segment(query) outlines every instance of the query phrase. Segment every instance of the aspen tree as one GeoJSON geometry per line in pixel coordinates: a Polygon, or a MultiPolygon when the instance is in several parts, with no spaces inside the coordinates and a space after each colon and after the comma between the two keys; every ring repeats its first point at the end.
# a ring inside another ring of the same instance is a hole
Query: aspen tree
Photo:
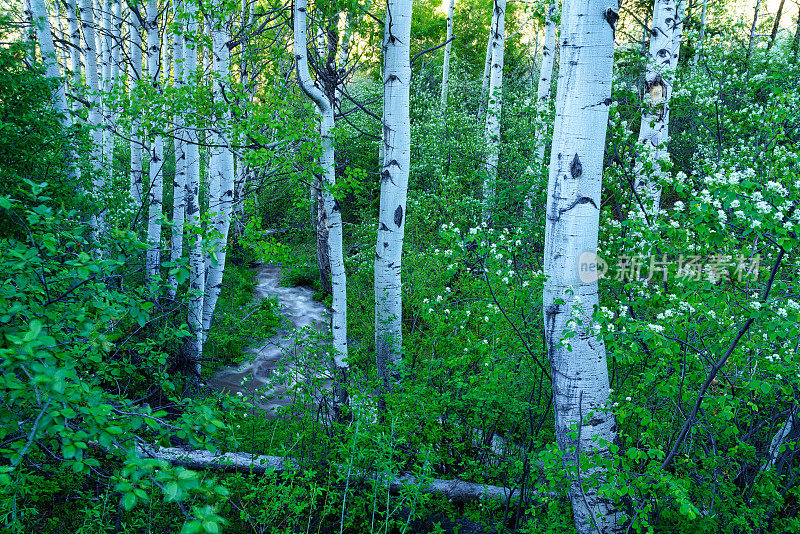
{"type": "MultiPolygon", "coordinates": [[[[200,178],[200,163],[199,136],[196,128],[189,124],[188,117],[193,113],[193,105],[190,104],[185,111],[183,123],[186,128],[185,133],[187,142],[185,148],[186,176],[186,209],[185,222],[192,232],[189,241],[189,264],[190,270],[187,321],[191,335],[187,340],[186,348],[188,361],[193,363],[195,374],[200,377],[203,344],[204,340],[203,317],[205,286],[205,264],[199,202],[200,178]]],[[[184,87],[188,87],[190,78],[196,74],[198,66],[197,50],[198,24],[196,18],[197,7],[194,0],[184,0],[187,20],[184,52],[185,64],[182,70],[184,87]]]]}
{"type": "Polygon", "coordinates": [[[348,353],[347,338],[347,306],[346,275],[343,256],[342,216],[339,204],[332,192],[332,188],[335,184],[335,164],[334,109],[330,98],[312,81],[308,65],[307,38],[307,0],[295,0],[294,17],[294,49],[299,86],[315,105],[321,118],[320,129],[322,152],[319,163],[322,170],[323,179],[322,194],[324,203],[322,217],[328,229],[328,255],[331,267],[332,304],[331,327],[337,388],[338,404],[346,402],[346,390],[344,385],[348,368],[347,357],[348,353]]]}
{"type": "Polygon", "coordinates": [[[576,0],[565,3],[562,15],[561,52],[557,85],[556,110],[550,165],[545,233],[543,306],[546,343],[551,370],[556,436],[565,468],[571,477],[570,495],[576,528],[579,534],[620,532],[620,528],[613,504],[599,492],[597,483],[589,480],[599,478],[601,482],[609,476],[601,463],[611,455],[609,445],[617,439],[615,418],[609,409],[609,378],[604,343],[593,315],[598,305],[598,285],[596,276],[587,276],[580,265],[593,263],[597,249],[603,159],[610,102],[615,24],[618,18],[616,0],[576,0]]]}
{"type": "MultiPolygon", "coordinates": [[[[163,137],[151,127],[149,154],[150,158],[149,171],[148,208],[147,241],[149,247],[146,256],[145,274],[148,283],[153,284],[158,276],[160,268],[162,207],[163,199],[163,168],[164,146],[163,137]]],[[[147,7],[147,55],[148,73],[155,94],[159,94],[161,90],[160,81],[160,59],[159,14],[156,0],[148,0],[147,7]]],[[[152,296],[156,297],[157,291],[152,296]]]]}
{"type": "MultiPolygon", "coordinates": [[[[228,138],[231,121],[230,107],[225,103],[223,95],[230,93],[230,51],[228,47],[229,36],[226,21],[207,19],[212,37],[213,92],[215,104],[223,109],[215,118],[210,138],[211,152],[209,164],[209,210],[213,212],[212,220],[214,229],[219,236],[212,240],[212,259],[208,262],[205,286],[206,292],[203,311],[203,320],[204,340],[208,334],[214,314],[215,307],[221,290],[226,258],[226,250],[234,193],[234,161],[228,138]]],[[[212,13],[222,11],[222,0],[215,0],[212,6],[212,13]]]]}
{"type": "MultiPolygon", "coordinates": [[[[60,80],[61,74],[57,60],[55,48],[51,32],[51,28],[45,0],[29,0],[30,19],[33,26],[40,49],[42,58],[45,68],[45,76],[53,80],[60,80]]],[[[65,89],[64,84],[60,82],[54,87],[53,98],[53,110],[60,115],[61,123],[66,127],[69,123],[69,109],[66,102],[65,89]]]]}
{"type": "Polygon", "coordinates": [[[447,24],[446,43],[444,51],[441,92],[441,107],[445,108],[447,104],[449,81],[450,59],[453,34],[453,28],[454,6],[455,0],[449,0],[447,15],[447,24]]]}
{"type": "MultiPolygon", "coordinates": [[[[669,157],[668,153],[670,101],[672,96],[675,71],[678,63],[683,24],[681,9],[681,0],[655,0],[647,64],[645,74],[644,99],[638,140],[640,145],[644,145],[654,164],[653,174],[660,175],[659,161],[669,157]]],[[[656,218],[659,210],[661,190],[657,180],[651,181],[644,171],[642,159],[638,158],[635,170],[636,178],[634,188],[651,222],[656,218]]]]}
{"type": "Polygon", "coordinates": [[[484,168],[483,197],[483,220],[488,221],[491,217],[492,211],[491,204],[494,199],[500,148],[500,120],[502,112],[502,91],[504,59],[506,0],[493,0],[493,17],[494,25],[492,29],[492,50],[491,73],[489,88],[489,98],[485,126],[485,134],[484,138],[487,148],[487,156],[484,168]]]}
{"type": "MultiPolygon", "coordinates": [[[[538,121],[536,127],[534,146],[534,168],[536,176],[544,165],[546,124],[543,119],[550,104],[553,68],[555,61],[555,52],[558,29],[553,19],[558,6],[558,0],[554,0],[548,7],[545,17],[545,34],[542,52],[542,61],[539,72],[536,107],[538,121]]],[[[532,209],[532,199],[533,191],[531,191],[526,200],[526,207],[529,213],[532,209]]]]}
{"type": "MultiPolygon", "coordinates": [[[[129,189],[134,208],[138,209],[142,204],[143,170],[143,140],[141,132],[141,119],[138,113],[132,117],[131,126],[130,155],[131,159],[130,184],[129,189]]],[[[133,99],[133,90],[142,78],[142,61],[143,55],[142,50],[141,23],[138,10],[129,9],[129,54],[131,69],[128,76],[128,91],[133,99]]]]}
{"type": "MultiPolygon", "coordinates": [[[[173,208],[170,262],[174,265],[179,262],[183,255],[184,223],[186,204],[186,152],[185,131],[183,127],[183,117],[181,112],[176,110],[173,117],[174,131],[174,154],[175,164],[173,184],[173,208]]],[[[173,81],[174,87],[179,90],[182,86],[184,79],[183,71],[184,67],[184,49],[185,39],[182,27],[173,33],[174,74],[173,81]]],[[[178,284],[174,268],[168,276],[167,291],[169,298],[175,299],[178,284]]],[[[182,0],[173,0],[174,21],[182,26],[182,0]]]]}
{"type": "Polygon", "coordinates": [[[80,0],[80,12],[81,26],[84,38],[83,55],[85,59],[85,73],[89,96],[89,123],[91,128],[93,145],[92,150],[93,175],[92,180],[92,192],[99,205],[99,212],[91,216],[90,223],[95,241],[105,232],[104,209],[101,202],[105,187],[104,171],[100,160],[101,156],[102,136],[101,128],[102,118],[101,108],[102,104],[97,59],[96,36],[92,0],[80,0]]]}
{"type": "Polygon", "coordinates": [[[374,277],[376,362],[378,374],[385,390],[389,390],[399,377],[402,349],[402,296],[401,271],[407,192],[410,164],[410,84],[411,78],[410,51],[412,0],[388,0],[384,29],[383,52],[384,61],[383,84],[383,130],[382,137],[383,153],[378,227],[376,244],[374,277]]]}
{"type": "Polygon", "coordinates": [[[485,112],[486,101],[490,83],[492,59],[494,33],[492,32],[496,25],[496,12],[493,4],[492,15],[490,25],[490,30],[488,35],[483,74],[481,80],[481,94],[479,106],[478,118],[479,122],[482,120],[485,112]]]}

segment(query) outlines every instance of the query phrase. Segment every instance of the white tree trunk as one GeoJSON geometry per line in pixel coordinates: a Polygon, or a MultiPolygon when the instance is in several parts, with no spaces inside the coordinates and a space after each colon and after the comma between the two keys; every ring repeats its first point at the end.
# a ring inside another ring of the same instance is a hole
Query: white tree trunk
{"type": "MultiPolygon", "coordinates": [[[[142,204],[143,172],[143,143],[140,118],[137,113],[132,119],[130,148],[131,158],[130,183],[129,189],[133,208],[138,209],[142,204]]],[[[131,65],[131,71],[128,78],[128,85],[129,91],[133,99],[133,89],[142,77],[142,49],[141,26],[139,19],[133,10],[129,10],[129,30],[130,34],[129,45],[129,54],[131,65]]]]}
{"type": "Polygon", "coordinates": [[[105,232],[103,197],[105,192],[105,180],[100,158],[101,158],[100,150],[102,143],[101,121],[102,123],[100,84],[98,71],[95,27],[92,0],[80,0],[81,25],[84,37],[84,50],[86,83],[88,87],[90,104],[89,113],[89,122],[92,129],[92,158],[93,166],[92,191],[99,208],[99,212],[91,216],[90,223],[95,240],[105,232]]]}
{"type": "MultiPolygon", "coordinates": [[[[148,284],[154,284],[160,270],[161,240],[161,228],[163,193],[163,168],[164,145],[162,136],[151,130],[150,135],[150,157],[148,199],[148,215],[147,236],[148,250],[146,256],[145,276],[148,284]]],[[[147,26],[147,53],[148,71],[155,93],[160,93],[159,71],[160,51],[158,9],[156,0],[148,0],[146,20],[147,26]]],[[[153,289],[153,297],[157,298],[157,290],[153,289]]]]}
{"type": "Polygon", "coordinates": [[[389,389],[399,378],[402,349],[402,299],[401,266],[410,160],[410,40],[412,9],[412,0],[388,0],[384,29],[383,116],[383,135],[384,157],[382,162],[380,204],[375,259],[374,287],[375,295],[375,326],[376,360],[378,375],[385,389],[389,389]]]}
{"type": "MultiPolygon", "coordinates": [[[[174,128],[175,167],[173,185],[173,209],[170,262],[174,263],[179,261],[183,254],[184,224],[184,216],[186,208],[186,165],[184,120],[180,112],[176,111],[173,118],[174,128]]],[[[173,50],[175,66],[174,71],[174,86],[177,90],[183,85],[184,75],[184,41],[183,28],[179,28],[173,35],[174,43],[173,50]]],[[[176,274],[168,274],[167,292],[169,299],[175,299],[178,284],[176,274]]],[[[182,10],[182,0],[173,0],[174,20],[179,23],[182,10]]]]}
{"type": "Polygon", "coordinates": [[[342,379],[346,376],[348,351],[347,340],[347,306],[346,275],[343,257],[343,232],[341,210],[338,202],[332,193],[332,189],[335,184],[335,167],[334,108],[328,98],[319,87],[315,86],[309,73],[306,35],[307,25],[307,0],[295,0],[294,21],[294,48],[297,70],[298,82],[301,88],[315,104],[321,117],[320,130],[322,149],[320,164],[324,178],[322,190],[324,207],[322,216],[328,231],[328,253],[331,269],[332,297],[332,313],[331,328],[333,343],[334,360],[337,378],[342,379]]]}
{"type": "Polygon", "coordinates": [[[753,22],[751,26],[748,47],[747,51],[746,58],[747,67],[749,68],[749,61],[751,57],[753,48],[756,42],[756,32],[758,24],[760,5],[762,0],[756,0],[756,5],[755,3],[753,22]]]}
{"type": "Polygon", "coordinates": [[[680,0],[654,0],[653,19],[645,78],[645,92],[638,140],[645,153],[638,159],[635,170],[636,179],[634,188],[651,223],[657,218],[660,205],[661,188],[657,179],[661,173],[659,161],[668,158],[667,144],[669,139],[669,108],[676,68],[678,63],[683,25],[680,0]],[[652,178],[644,171],[642,157],[652,158],[653,162],[652,178]]]}
{"type": "Polygon", "coordinates": [[[603,159],[610,102],[614,43],[614,24],[618,18],[616,0],[576,0],[565,4],[562,16],[562,42],[557,89],[556,112],[549,176],[544,261],[545,282],[543,298],[545,332],[553,386],[556,438],[563,455],[564,465],[572,479],[570,492],[576,528],[579,533],[609,533],[621,530],[613,506],[588,479],[596,474],[603,482],[608,474],[597,463],[610,456],[608,445],[617,439],[615,419],[609,405],[609,382],[605,348],[593,315],[598,303],[598,278],[587,275],[579,266],[590,262],[597,249],[603,159]]]}
{"type": "Polygon", "coordinates": [[[793,441],[797,441],[800,436],[800,421],[798,411],[798,405],[794,405],[791,410],[787,420],[773,437],[768,448],[766,461],[759,470],[763,472],[776,467],[781,467],[781,459],[786,453],[786,451],[781,451],[782,446],[793,441]]]}
{"type": "Polygon", "coordinates": [[[448,5],[447,20],[447,33],[446,35],[447,43],[444,50],[443,69],[441,92],[441,107],[446,109],[449,87],[449,77],[451,50],[453,30],[454,4],[455,0],[450,0],[448,5]]]}
{"type": "MultiPolygon", "coordinates": [[[[186,225],[192,228],[193,234],[189,240],[190,286],[187,321],[192,336],[187,340],[187,358],[193,365],[196,376],[200,377],[203,342],[203,311],[205,288],[205,265],[199,201],[200,179],[200,165],[199,136],[196,128],[186,128],[185,158],[186,164],[186,225]]],[[[197,7],[193,0],[189,0],[185,5],[187,20],[184,55],[185,63],[183,70],[183,83],[188,84],[191,76],[195,75],[198,67],[197,52],[198,24],[195,17],[197,7]]],[[[190,103],[185,112],[187,117],[192,113],[193,107],[190,103]]]]}
{"type": "Polygon", "coordinates": [[[492,212],[491,202],[493,202],[498,169],[500,146],[500,120],[502,113],[502,93],[504,57],[506,0],[494,0],[493,9],[493,21],[491,47],[492,51],[491,70],[484,139],[487,149],[486,161],[484,169],[482,220],[487,221],[491,218],[492,212]]]}
{"type": "Polygon", "coordinates": [[[120,77],[121,55],[121,50],[123,39],[123,28],[125,21],[122,15],[122,0],[114,0],[114,8],[112,22],[111,60],[112,64],[111,74],[112,84],[115,85],[119,82],[120,77]]]}
{"type": "Polygon", "coordinates": [[[707,6],[708,0],[703,0],[701,12],[700,23],[700,27],[697,47],[693,57],[692,58],[692,68],[696,67],[699,60],[702,55],[703,51],[704,41],[705,36],[706,24],[707,6]]]}
{"type": "MultiPolygon", "coordinates": [[[[72,91],[74,95],[80,95],[82,83],[81,54],[81,35],[80,28],[77,17],[77,9],[76,0],[66,0],[65,5],[70,43],[70,57],[71,81],[72,91]]],[[[78,99],[74,99],[72,105],[72,112],[77,113],[80,109],[81,104],[78,99]]]]}
{"type": "MultiPolygon", "coordinates": [[[[61,74],[56,55],[47,8],[44,0],[30,0],[30,17],[41,52],[42,60],[45,67],[45,76],[53,80],[60,80],[61,74]]],[[[55,87],[53,93],[53,110],[61,116],[61,122],[63,126],[69,126],[69,109],[66,102],[64,83],[59,83],[55,87]]]]}
{"type": "MultiPolygon", "coordinates": [[[[214,227],[220,237],[214,238],[211,253],[216,261],[207,262],[206,293],[203,312],[203,321],[204,337],[208,334],[213,318],[215,306],[221,290],[225,265],[227,240],[233,203],[234,162],[228,139],[231,120],[231,109],[223,102],[223,94],[230,94],[229,80],[230,72],[230,52],[227,45],[229,38],[224,22],[210,21],[211,25],[214,78],[214,101],[225,106],[221,116],[216,117],[210,140],[211,148],[209,187],[209,210],[215,212],[212,218],[214,227]]],[[[215,0],[216,9],[220,8],[220,0],[215,0]]]]}
{"type": "Polygon", "coordinates": [[[487,95],[489,88],[491,73],[493,47],[494,29],[496,26],[496,12],[493,7],[489,33],[488,37],[484,65],[484,69],[482,77],[481,96],[478,117],[479,122],[483,121],[483,116],[485,112],[487,95]]]}
{"type": "MultiPolygon", "coordinates": [[[[534,145],[534,173],[537,177],[544,164],[546,131],[548,126],[544,120],[546,112],[550,105],[552,80],[558,29],[553,18],[558,6],[558,0],[554,0],[547,9],[545,21],[545,34],[542,52],[542,62],[540,67],[537,91],[537,118],[534,145]]],[[[533,191],[531,191],[526,200],[526,206],[529,213],[532,209],[532,199],[533,191]]]]}
{"type": "MultiPolygon", "coordinates": [[[[237,155],[236,162],[236,168],[234,206],[235,234],[236,238],[242,235],[244,228],[244,198],[249,171],[248,166],[243,157],[237,155]]],[[[240,63],[240,81],[242,89],[247,96],[247,103],[244,107],[248,110],[252,104],[255,92],[255,83],[251,82],[248,65],[251,60],[249,41],[242,44],[240,63]]],[[[242,0],[241,4],[242,28],[242,34],[246,34],[251,31],[253,20],[253,3],[248,0],[242,0]]],[[[243,131],[239,139],[239,144],[244,146],[248,139],[243,131]]]]}
{"type": "Polygon", "coordinates": [[[101,67],[99,74],[101,78],[101,87],[104,94],[102,109],[103,120],[102,139],[102,160],[103,170],[109,171],[113,161],[113,146],[112,127],[111,100],[108,95],[112,89],[112,35],[113,29],[112,18],[113,0],[99,0],[98,5],[100,12],[101,29],[99,34],[101,67]]]}

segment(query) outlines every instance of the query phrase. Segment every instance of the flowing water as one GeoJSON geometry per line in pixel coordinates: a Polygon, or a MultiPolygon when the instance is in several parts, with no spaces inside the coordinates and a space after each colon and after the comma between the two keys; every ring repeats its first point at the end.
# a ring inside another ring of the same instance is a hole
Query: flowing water
{"type": "Polygon", "coordinates": [[[293,402],[291,389],[297,382],[322,378],[322,388],[330,388],[327,366],[320,363],[313,365],[313,359],[308,357],[307,349],[316,345],[313,334],[328,336],[329,310],[323,303],[313,300],[314,290],[307,287],[284,287],[280,285],[282,270],[279,265],[259,265],[256,276],[255,296],[257,300],[274,297],[278,300],[280,313],[285,320],[277,334],[267,340],[263,345],[249,349],[252,358],[239,366],[222,369],[208,380],[211,387],[233,394],[252,396],[254,405],[262,409],[268,417],[274,417],[278,408],[287,406],[293,402]],[[300,330],[312,335],[312,340],[306,336],[297,337],[300,330]],[[284,380],[276,380],[280,376],[284,380]]]}

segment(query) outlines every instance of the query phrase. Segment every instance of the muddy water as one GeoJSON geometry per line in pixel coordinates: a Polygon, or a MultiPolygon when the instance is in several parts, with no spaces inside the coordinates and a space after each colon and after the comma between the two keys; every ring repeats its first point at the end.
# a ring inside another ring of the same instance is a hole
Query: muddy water
{"type": "Polygon", "coordinates": [[[211,387],[228,392],[252,397],[253,404],[265,411],[267,416],[274,417],[278,408],[287,406],[293,402],[290,390],[298,381],[323,378],[323,387],[329,387],[328,372],[308,363],[298,363],[308,361],[306,349],[314,343],[301,339],[298,343],[298,332],[304,330],[326,336],[328,331],[328,307],[313,299],[314,290],[306,287],[283,287],[279,285],[282,275],[281,267],[277,265],[259,265],[256,276],[255,298],[259,300],[268,297],[277,297],[280,313],[285,320],[279,332],[260,346],[249,349],[252,358],[239,366],[222,369],[210,378],[208,383],[211,387]]]}

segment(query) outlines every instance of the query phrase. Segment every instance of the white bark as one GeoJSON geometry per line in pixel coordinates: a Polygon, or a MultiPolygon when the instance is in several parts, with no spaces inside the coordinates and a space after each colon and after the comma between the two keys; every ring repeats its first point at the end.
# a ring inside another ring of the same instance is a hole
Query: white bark
{"type": "MultiPolygon", "coordinates": [[[[193,362],[196,375],[200,377],[203,342],[203,309],[205,289],[205,265],[199,203],[200,175],[200,165],[199,136],[195,128],[189,128],[185,130],[187,142],[185,146],[186,176],[186,224],[195,232],[189,241],[190,286],[187,321],[192,336],[187,341],[187,356],[190,362],[193,362]]],[[[183,83],[188,84],[191,76],[195,75],[198,66],[197,55],[197,37],[198,25],[195,19],[196,6],[193,0],[189,0],[185,5],[187,20],[184,55],[185,63],[183,69],[183,83]]],[[[191,103],[187,108],[185,117],[189,117],[193,110],[191,103]]],[[[183,125],[187,125],[186,118],[183,125]]]]}
{"type": "Polygon", "coordinates": [[[758,24],[759,12],[760,8],[761,0],[756,0],[756,5],[755,3],[753,22],[751,26],[748,47],[746,57],[746,61],[749,69],[749,61],[751,57],[753,48],[756,42],[756,32],[758,24]]]}
{"type": "MultiPolygon", "coordinates": [[[[186,207],[186,164],[184,123],[182,114],[176,109],[173,120],[175,131],[174,143],[175,159],[175,168],[173,184],[173,209],[170,262],[175,263],[182,259],[183,251],[184,227],[184,218],[186,207]]],[[[184,75],[184,47],[185,41],[181,27],[173,36],[174,41],[173,50],[175,66],[174,71],[174,88],[179,89],[183,85],[184,75]]],[[[175,274],[168,274],[167,292],[169,299],[175,299],[178,284],[175,274]]],[[[179,23],[182,9],[182,0],[173,0],[174,20],[179,23]]]]}
{"type": "Polygon", "coordinates": [[[545,282],[543,298],[545,332],[553,386],[556,438],[563,455],[564,466],[572,477],[570,492],[576,528],[580,534],[618,532],[620,528],[613,506],[588,479],[593,474],[604,480],[608,475],[598,463],[611,455],[607,444],[616,441],[615,417],[609,410],[609,382],[605,348],[593,315],[598,303],[598,279],[581,270],[579,261],[586,262],[597,249],[603,159],[610,102],[614,40],[613,24],[617,21],[617,0],[576,0],[565,3],[562,15],[562,33],[554,131],[549,175],[544,262],[545,282]],[[577,431],[577,439],[569,434],[577,431]]]}
{"type": "MultiPolygon", "coordinates": [[[[537,91],[537,119],[534,146],[534,173],[537,177],[541,169],[544,165],[545,144],[547,124],[544,120],[551,101],[551,95],[552,77],[555,57],[556,41],[558,31],[557,26],[553,18],[558,6],[558,0],[554,0],[547,9],[545,21],[545,34],[542,52],[542,62],[540,67],[537,91]]],[[[526,200],[526,206],[529,213],[532,209],[532,199],[533,191],[531,191],[526,200]]]]}
{"type": "MultiPolygon", "coordinates": [[[[151,143],[149,149],[150,155],[148,198],[148,215],[147,236],[148,250],[146,256],[145,276],[148,284],[155,284],[160,269],[162,204],[163,200],[163,157],[164,145],[162,136],[151,130],[149,137],[151,143]]],[[[156,0],[148,0],[146,20],[147,28],[147,53],[148,71],[155,93],[160,93],[159,71],[160,51],[158,9],[156,0]]],[[[157,295],[155,289],[153,296],[157,295]]]]}
{"type": "Polygon", "coordinates": [[[123,40],[123,28],[125,21],[122,15],[122,0],[114,0],[114,9],[112,23],[113,29],[111,46],[112,68],[112,84],[118,84],[120,77],[121,55],[121,51],[123,40]]]}
{"type": "MultiPolygon", "coordinates": [[[[141,457],[158,459],[196,470],[205,470],[214,469],[224,471],[263,474],[290,471],[301,465],[297,458],[258,455],[245,453],[227,453],[215,454],[206,450],[187,450],[178,448],[141,445],[135,450],[141,457]]],[[[422,492],[439,494],[455,502],[469,502],[485,500],[493,500],[505,503],[509,498],[509,488],[484,484],[474,483],[458,479],[433,479],[423,481],[410,474],[404,473],[383,481],[395,493],[405,487],[422,485],[422,492]]],[[[529,501],[558,498],[556,494],[531,491],[524,496],[529,501]]],[[[358,471],[351,474],[353,478],[373,478],[375,473],[358,471]]],[[[337,466],[344,473],[348,472],[344,466],[337,466]]]]}
{"type": "Polygon", "coordinates": [[[698,40],[698,44],[697,49],[692,59],[692,66],[696,67],[698,61],[702,55],[703,51],[704,42],[706,26],[706,22],[707,6],[708,0],[703,0],[700,23],[700,28],[698,40]]]}
{"type": "Polygon", "coordinates": [[[798,419],[798,406],[794,405],[787,419],[776,434],[773,437],[768,448],[766,461],[762,466],[760,470],[763,472],[780,465],[781,458],[787,451],[781,451],[782,446],[792,441],[797,441],[800,436],[800,419],[798,419]]]}
{"type": "MultiPolygon", "coordinates": [[[[236,168],[234,206],[235,236],[241,236],[244,230],[244,198],[249,171],[248,166],[240,152],[236,159],[236,168]]],[[[249,109],[252,104],[255,92],[255,83],[251,83],[248,67],[250,59],[249,41],[242,45],[240,64],[240,82],[243,90],[247,96],[247,104],[244,109],[249,109]]],[[[249,32],[252,27],[253,17],[253,3],[248,0],[242,0],[242,33],[249,32]]],[[[246,133],[242,132],[239,139],[239,144],[243,146],[247,143],[246,133]]]]}
{"type": "Polygon", "coordinates": [[[328,254],[331,269],[332,303],[331,328],[333,343],[334,362],[338,376],[344,374],[348,366],[346,359],[348,354],[347,339],[347,308],[346,275],[343,257],[342,219],[340,205],[331,191],[335,183],[335,164],[334,107],[322,90],[313,83],[309,72],[306,35],[307,25],[307,0],[295,0],[294,19],[294,45],[298,82],[301,88],[315,104],[321,117],[320,130],[322,149],[320,160],[324,183],[322,189],[323,202],[324,206],[322,216],[328,231],[328,254]]]}
{"type": "Polygon", "coordinates": [[[112,69],[112,43],[113,25],[112,18],[113,0],[102,0],[102,27],[101,34],[102,88],[104,95],[102,110],[103,116],[102,143],[102,161],[104,170],[110,170],[113,163],[113,120],[110,99],[107,94],[113,90],[112,69]]]}
{"type": "Polygon", "coordinates": [[[488,38],[484,65],[484,69],[482,77],[481,97],[480,108],[480,116],[485,108],[485,104],[491,76],[492,54],[493,49],[492,45],[494,36],[493,31],[496,26],[496,12],[493,8],[488,38]]]}
{"type": "MultiPolygon", "coordinates": [[[[141,120],[138,113],[132,118],[130,147],[131,159],[130,182],[129,190],[134,209],[138,209],[142,204],[143,170],[143,141],[141,131],[141,120]]],[[[142,76],[142,49],[141,26],[139,19],[133,10],[129,10],[129,30],[130,34],[129,45],[129,54],[131,65],[131,71],[128,78],[128,86],[132,99],[134,98],[133,90],[142,76]]]]}
{"type": "Polygon", "coordinates": [[[449,77],[451,50],[453,31],[454,6],[455,0],[450,0],[448,5],[447,20],[447,33],[446,35],[447,43],[444,50],[443,69],[441,92],[441,107],[445,108],[447,104],[448,93],[449,89],[449,77]]]}
{"type": "MultiPolygon", "coordinates": [[[[30,0],[30,17],[41,52],[42,60],[45,67],[45,77],[58,81],[61,77],[61,72],[57,61],[55,48],[52,36],[48,13],[44,0],[30,0]]],[[[68,126],[69,110],[66,101],[64,83],[59,83],[54,87],[53,98],[53,110],[61,116],[60,120],[63,126],[68,126]]]]}
{"type": "Polygon", "coordinates": [[[492,212],[491,203],[493,202],[498,169],[500,146],[500,120],[502,113],[502,93],[504,57],[506,0],[494,0],[493,9],[493,22],[491,46],[492,51],[491,70],[484,139],[487,149],[486,162],[484,168],[483,197],[483,220],[487,221],[491,218],[492,212]]]}
{"type": "Polygon", "coordinates": [[[668,158],[667,144],[669,139],[669,108],[675,74],[678,62],[683,24],[680,0],[654,0],[653,19],[645,78],[645,92],[638,143],[645,148],[645,154],[653,159],[653,179],[644,171],[642,157],[638,159],[635,170],[636,179],[634,188],[643,205],[651,223],[657,216],[660,205],[661,188],[657,179],[661,173],[659,161],[668,158]]]}
{"type": "Polygon", "coordinates": [[[402,300],[401,265],[410,159],[410,41],[412,10],[412,0],[388,0],[384,29],[383,116],[383,135],[384,157],[382,163],[380,202],[374,272],[376,362],[378,375],[387,390],[399,379],[399,369],[402,351],[402,300]]]}
{"type": "MultiPolygon", "coordinates": [[[[228,144],[228,137],[231,120],[231,109],[223,102],[223,94],[229,94],[230,54],[227,44],[229,38],[224,22],[216,21],[209,21],[213,44],[212,49],[214,76],[214,101],[225,106],[222,114],[215,119],[210,141],[211,145],[209,188],[209,210],[215,212],[212,218],[214,227],[220,236],[213,240],[211,253],[215,261],[207,262],[206,295],[203,311],[203,323],[204,337],[208,334],[213,318],[215,306],[221,289],[225,265],[227,240],[233,203],[234,169],[233,155],[228,144]]],[[[215,0],[215,9],[219,9],[221,0],[215,0]]]]}
{"type": "Polygon", "coordinates": [[[100,84],[98,71],[95,27],[92,0],[80,0],[81,25],[84,37],[85,75],[89,93],[88,98],[90,103],[89,114],[89,122],[92,129],[92,156],[93,166],[92,191],[99,208],[99,213],[91,215],[90,222],[95,240],[101,235],[105,233],[105,226],[102,202],[105,188],[105,179],[100,159],[101,155],[99,151],[102,143],[101,121],[102,123],[100,84]]]}
{"type": "MultiPolygon", "coordinates": [[[[65,5],[70,43],[70,62],[72,91],[75,95],[79,95],[81,91],[82,80],[81,75],[82,71],[81,66],[81,33],[77,18],[77,11],[76,0],[66,0],[65,5]]],[[[76,112],[80,110],[81,103],[78,99],[74,99],[72,105],[72,111],[76,112]]]]}

